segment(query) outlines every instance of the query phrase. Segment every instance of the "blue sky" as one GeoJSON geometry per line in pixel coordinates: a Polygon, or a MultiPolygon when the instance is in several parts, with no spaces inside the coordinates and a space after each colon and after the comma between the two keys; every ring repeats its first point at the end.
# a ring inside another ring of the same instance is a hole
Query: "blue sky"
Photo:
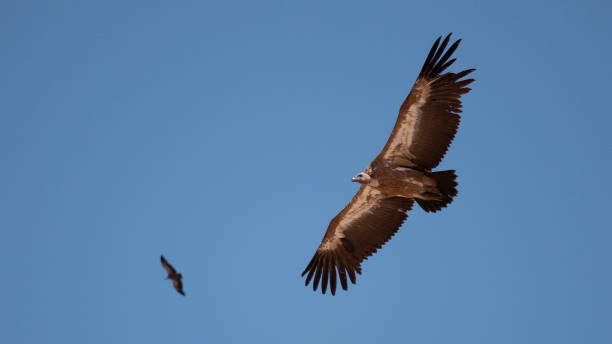
{"type": "Polygon", "coordinates": [[[612,52],[609,2],[492,2],[479,1],[409,2],[333,2],[77,1],[29,2],[0,3],[0,87],[1,227],[0,256],[5,263],[0,296],[0,331],[6,343],[146,343],[191,342],[226,343],[608,343],[612,341],[611,227],[609,222],[612,119],[609,108],[612,52]],[[330,219],[348,202],[358,187],[349,180],[378,154],[392,129],[399,108],[436,37],[451,32],[463,39],[453,71],[475,66],[473,91],[464,97],[464,113],[459,133],[439,169],[457,169],[460,195],[441,213],[427,214],[415,207],[397,236],[365,263],[357,284],[333,297],[306,289],[300,275],[320,241],[330,219]],[[184,275],[185,299],[172,290],[158,261],[161,253],[184,275]]]}

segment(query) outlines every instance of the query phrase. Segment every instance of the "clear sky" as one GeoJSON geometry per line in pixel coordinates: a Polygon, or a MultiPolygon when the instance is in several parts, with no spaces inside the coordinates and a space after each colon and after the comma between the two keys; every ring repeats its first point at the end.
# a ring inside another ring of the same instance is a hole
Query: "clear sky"
{"type": "Polygon", "coordinates": [[[440,1],[225,1],[5,1],[0,4],[0,236],[1,279],[0,332],[3,343],[419,343],[612,343],[612,227],[610,223],[612,152],[611,84],[612,34],[610,2],[566,1],[540,2],[440,1]],[[450,32],[462,40],[452,72],[475,66],[473,91],[464,97],[464,114],[458,134],[439,169],[457,169],[460,194],[447,209],[432,215],[415,208],[397,235],[377,254],[365,262],[357,283],[333,297],[313,292],[299,276],[316,249],[331,218],[348,202],[359,186],[349,181],[382,150],[398,112],[435,38],[450,32]],[[184,275],[186,298],[174,292],[158,260],[161,253],[184,275]]]}

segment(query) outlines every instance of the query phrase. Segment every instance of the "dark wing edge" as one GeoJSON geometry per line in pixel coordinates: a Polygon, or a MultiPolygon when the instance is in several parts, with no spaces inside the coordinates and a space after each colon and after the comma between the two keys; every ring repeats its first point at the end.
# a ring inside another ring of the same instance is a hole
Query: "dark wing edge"
{"type": "Polygon", "coordinates": [[[325,295],[328,283],[332,294],[335,295],[338,279],[343,290],[348,290],[348,278],[352,284],[356,284],[356,274],[361,274],[361,263],[373,254],[395,235],[407,217],[406,212],[412,208],[413,200],[399,197],[387,197],[372,188],[363,186],[349,204],[331,221],[323,240],[308,265],[302,273],[302,277],[307,274],[305,282],[306,287],[313,280],[313,291],[317,290],[321,282],[321,292],[325,295]]]}
{"type": "Polygon", "coordinates": [[[438,46],[442,37],[440,36],[434,43],[425,61],[419,74],[419,78],[423,78],[429,80],[434,78],[455,62],[455,58],[449,60],[450,56],[454,53],[461,41],[461,39],[459,39],[452,44],[443,56],[442,55],[448,44],[452,33],[449,33],[440,46],[438,46]]]}

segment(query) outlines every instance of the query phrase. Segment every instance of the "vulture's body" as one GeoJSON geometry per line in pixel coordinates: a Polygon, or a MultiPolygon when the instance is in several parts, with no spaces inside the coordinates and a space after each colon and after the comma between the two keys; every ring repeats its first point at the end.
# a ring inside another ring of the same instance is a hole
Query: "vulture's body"
{"type": "Polygon", "coordinates": [[[182,279],[182,275],[176,271],[176,269],[165,259],[163,255],[160,258],[161,263],[163,267],[166,270],[167,274],[166,280],[172,280],[173,285],[176,291],[182,295],[185,296],[183,289],[182,279]]]}
{"type": "Polygon", "coordinates": [[[440,203],[440,205],[450,202],[451,198],[456,195],[455,185],[449,189],[447,184],[453,184],[455,177],[453,171],[433,172],[422,171],[412,168],[392,165],[377,159],[366,169],[365,173],[369,175],[370,179],[367,185],[377,189],[387,195],[415,199],[419,199],[424,204],[440,203]]]}
{"type": "Polygon", "coordinates": [[[441,37],[435,42],[408,97],[401,106],[396,124],[384,148],[363,172],[354,177],[353,181],[361,183],[361,187],[351,201],[330,223],[322,241],[314,256],[302,274],[306,276],[306,286],[312,279],[314,291],[321,282],[321,289],[324,294],[329,283],[332,294],[335,294],[338,278],[343,289],[347,289],[347,278],[356,284],[356,274],[361,274],[361,262],[380,248],[393,236],[407,217],[406,212],[411,209],[415,200],[426,212],[436,212],[449,204],[457,193],[455,170],[433,172],[434,168],[439,164],[455,136],[460,120],[461,104],[460,97],[471,89],[467,87],[474,79],[460,80],[474,70],[470,69],[457,73],[441,73],[456,60],[450,57],[460,43],[459,39],[446,50],[450,37],[450,33],[440,45],[441,37]]]}

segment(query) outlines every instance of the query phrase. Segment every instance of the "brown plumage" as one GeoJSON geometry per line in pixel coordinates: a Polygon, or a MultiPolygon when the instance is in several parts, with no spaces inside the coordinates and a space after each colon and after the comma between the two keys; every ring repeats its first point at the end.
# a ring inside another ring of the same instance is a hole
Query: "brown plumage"
{"type": "Polygon", "coordinates": [[[162,254],[160,258],[162,265],[167,272],[167,276],[166,279],[168,279],[172,280],[174,288],[175,288],[177,292],[185,296],[185,294],[183,290],[182,279],[182,275],[179,273],[177,273],[173,266],[169,264],[162,254]]]}
{"type": "Polygon", "coordinates": [[[313,291],[321,284],[321,292],[325,293],[329,284],[331,293],[335,294],[338,278],[342,289],[348,290],[347,275],[352,283],[356,284],[356,274],[361,274],[361,262],[381,248],[397,231],[407,217],[406,212],[411,209],[414,201],[426,212],[435,212],[447,206],[457,194],[455,170],[432,172],[441,161],[456,134],[460,119],[461,105],[460,96],[470,91],[466,86],[475,80],[461,79],[475,70],[470,69],[457,73],[443,73],[456,59],[449,59],[461,40],[456,41],[445,51],[450,39],[450,33],[440,44],[441,36],[436,40],[427,57],[410,93],[402,105],[394,128],[382,151],[363,172],[354,177],[353,181],[361,183],[361,187],[351,201],[330,223],[322,241],[314,256],[301,275],[306,275],[306,286],[313,280],[313,291]]]}

